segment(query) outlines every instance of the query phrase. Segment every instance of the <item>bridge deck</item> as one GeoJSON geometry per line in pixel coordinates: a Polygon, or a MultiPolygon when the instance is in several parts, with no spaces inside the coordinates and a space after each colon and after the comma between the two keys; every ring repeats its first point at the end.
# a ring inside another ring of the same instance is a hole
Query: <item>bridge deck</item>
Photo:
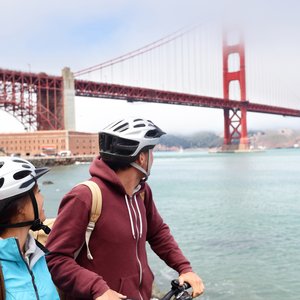
{"type": "Polygon", "coordinates": [[[239,109],[242,107],[246,107],[247,111],[259,113],[263,113],[281,115],[285,116],[300,117],[300,110],[254,103],[247,101],[241,101],[219,98],[196,95],[174,92],[159,90],[135,87],[104,83],[99,83],[91,81],[75,80],[75,93],[77,96],[110,98],[131,101],[151,102],[158,103],[183,105],[194,106],[222,109],[239,109]]]}

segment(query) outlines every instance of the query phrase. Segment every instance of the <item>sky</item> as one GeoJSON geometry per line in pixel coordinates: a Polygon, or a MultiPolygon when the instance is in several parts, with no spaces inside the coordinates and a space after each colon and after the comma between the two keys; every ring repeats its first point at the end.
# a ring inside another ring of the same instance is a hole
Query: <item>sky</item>
{"type": "MultiPolygon", "coordinates": [[[[235,1],[231,0],[153,0],[149,1],[137,0],[63,0],[53,0],[47,3],[37,0],[22,1],[18,0],[2,1],[0,3],[0,23],[1,29],[0,68],[58,75],[66,65],[74,72],[109,60],[144,46],[165,36],[187,25],[194,23],[202,24],[217,22],[224,19],[236,23],[242,24],[249,35],[249,44],[255,45],[255,50],[265,54],[265,60],[268,64],[267,77],[275,76],[293,91],[300,103],[300,73],[300,36],[299,32],[300,24],[299,14],[300,2],[296,0],[235,1]]],[[[128,116],[139,116],[150,119],[167,132],[187,134],[203,130],[223,132],[223,110],[169,105],[130,103],[118,100],[94,99],[76,97],[76,130],[97,132],[114,120],[128,116]]],[[[290,128],[299,129],[299,119],[253,113],[248,113],[248,129],[271,129],[290,128]]],[[[23,130],[22,124],[7,113],[0,110],[0,127],[2,132],[23,130]]]]}

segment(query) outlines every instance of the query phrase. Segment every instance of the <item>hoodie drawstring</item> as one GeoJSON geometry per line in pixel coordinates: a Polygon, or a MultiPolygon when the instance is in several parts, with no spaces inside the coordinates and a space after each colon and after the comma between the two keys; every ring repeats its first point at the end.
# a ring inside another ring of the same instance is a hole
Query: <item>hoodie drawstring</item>
{"type": "MultiPolygon", "coordinates": [[[[132,209],[135,215],[136,221],[137,219],[137,217],[136,212],[132,203],[130,205],[129,202],[127,195],[125,195],[125,200],[129,216],[130,220],[131,228],[134,239],[136,239],[136,236],[134,228],[134,224],[132,214],[130,207],[131,205],[132,207],[132,209]]],[[[135,204],[137,208],[138,216],[140,225],[139,227],[140,227],[138,231],[139,235],[138,239],[142,237],[142,229],[143,231],[142,220],[141,213],[138,205],[136,195],[134,195],[133,199],[134,197],[135,204]]],[[[137,230],[138,228],[137,226],[137,230]]]]}
{"type": "Polygon", "coordinates": [[[141,239],[142,235],[142,220],[140,210],[137,202],[136,195],[134,197],[136,205],[138,212],[140,224],[140,236],[139,236],[141,239]]]}
{"type": "Polygon", "coordinates": [[[126,206],[127,206],[128,211],[131,225],[132,233],[134,239],[136,239],[134,228],[132,216],[131,211],[129,207],[129,205],[127,195],[125,195],[126,206]]]}

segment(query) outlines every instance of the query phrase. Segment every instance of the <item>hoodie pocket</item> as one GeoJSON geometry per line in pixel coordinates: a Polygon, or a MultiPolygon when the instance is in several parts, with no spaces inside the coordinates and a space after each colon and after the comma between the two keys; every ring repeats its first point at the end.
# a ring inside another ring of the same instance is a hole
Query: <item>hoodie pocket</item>
{"type": "Polygon", "coordinates": [[[136,274],[131,276],[121,278],[120,284],[118,292],[126,296],[128,297],[126,298],[136,299],[140,299],[139,292],[139,276],[140,275],[136,274]]]}

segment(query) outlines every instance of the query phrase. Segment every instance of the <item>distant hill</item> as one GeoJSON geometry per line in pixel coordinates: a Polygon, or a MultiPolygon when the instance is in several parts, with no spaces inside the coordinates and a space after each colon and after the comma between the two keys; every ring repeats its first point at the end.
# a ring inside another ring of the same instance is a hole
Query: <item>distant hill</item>
{"type": "MultiPolygon", "coordinates": [[[[198,148],[217,148],[222,146],[223,142],[223,136],[217,134],[213,132],[205,131],[189,135],[180,135],[168,134],[161,137],[160,143],[159,150],[172,150],[198,148]]],[[[252,146],[255,148],[265,148],[269,149],[274,148],[283,148],[300,147],[300,130],[282,129],[281,130],[271,131],[272,130],[262,131],[258,130],[254,131],[253,130],[248,132],[248,136],[251,147],[252,146]]]]}
{"type": "Polygon", "coordinates": [[[282,129],[281,130],[273,131],[259,131],[249,134],[250,141],[252,146],[257,147],[264,147],[268,149],[273,148],[287,148],[300,147],[300,130],[282,129]]]}
{"type": "Polygon", "coordinates": [[[212,148],[219,147],[221,146],[223,142],[223,138],[212,132],[199,132],[192,135],[185,135],[187,136],[179,135],[175,135],[169,134],[162,136],[161,141],[160,139],[160,144],[168,148],[180,148],[184,149],[197,148],[212,148]]]}

